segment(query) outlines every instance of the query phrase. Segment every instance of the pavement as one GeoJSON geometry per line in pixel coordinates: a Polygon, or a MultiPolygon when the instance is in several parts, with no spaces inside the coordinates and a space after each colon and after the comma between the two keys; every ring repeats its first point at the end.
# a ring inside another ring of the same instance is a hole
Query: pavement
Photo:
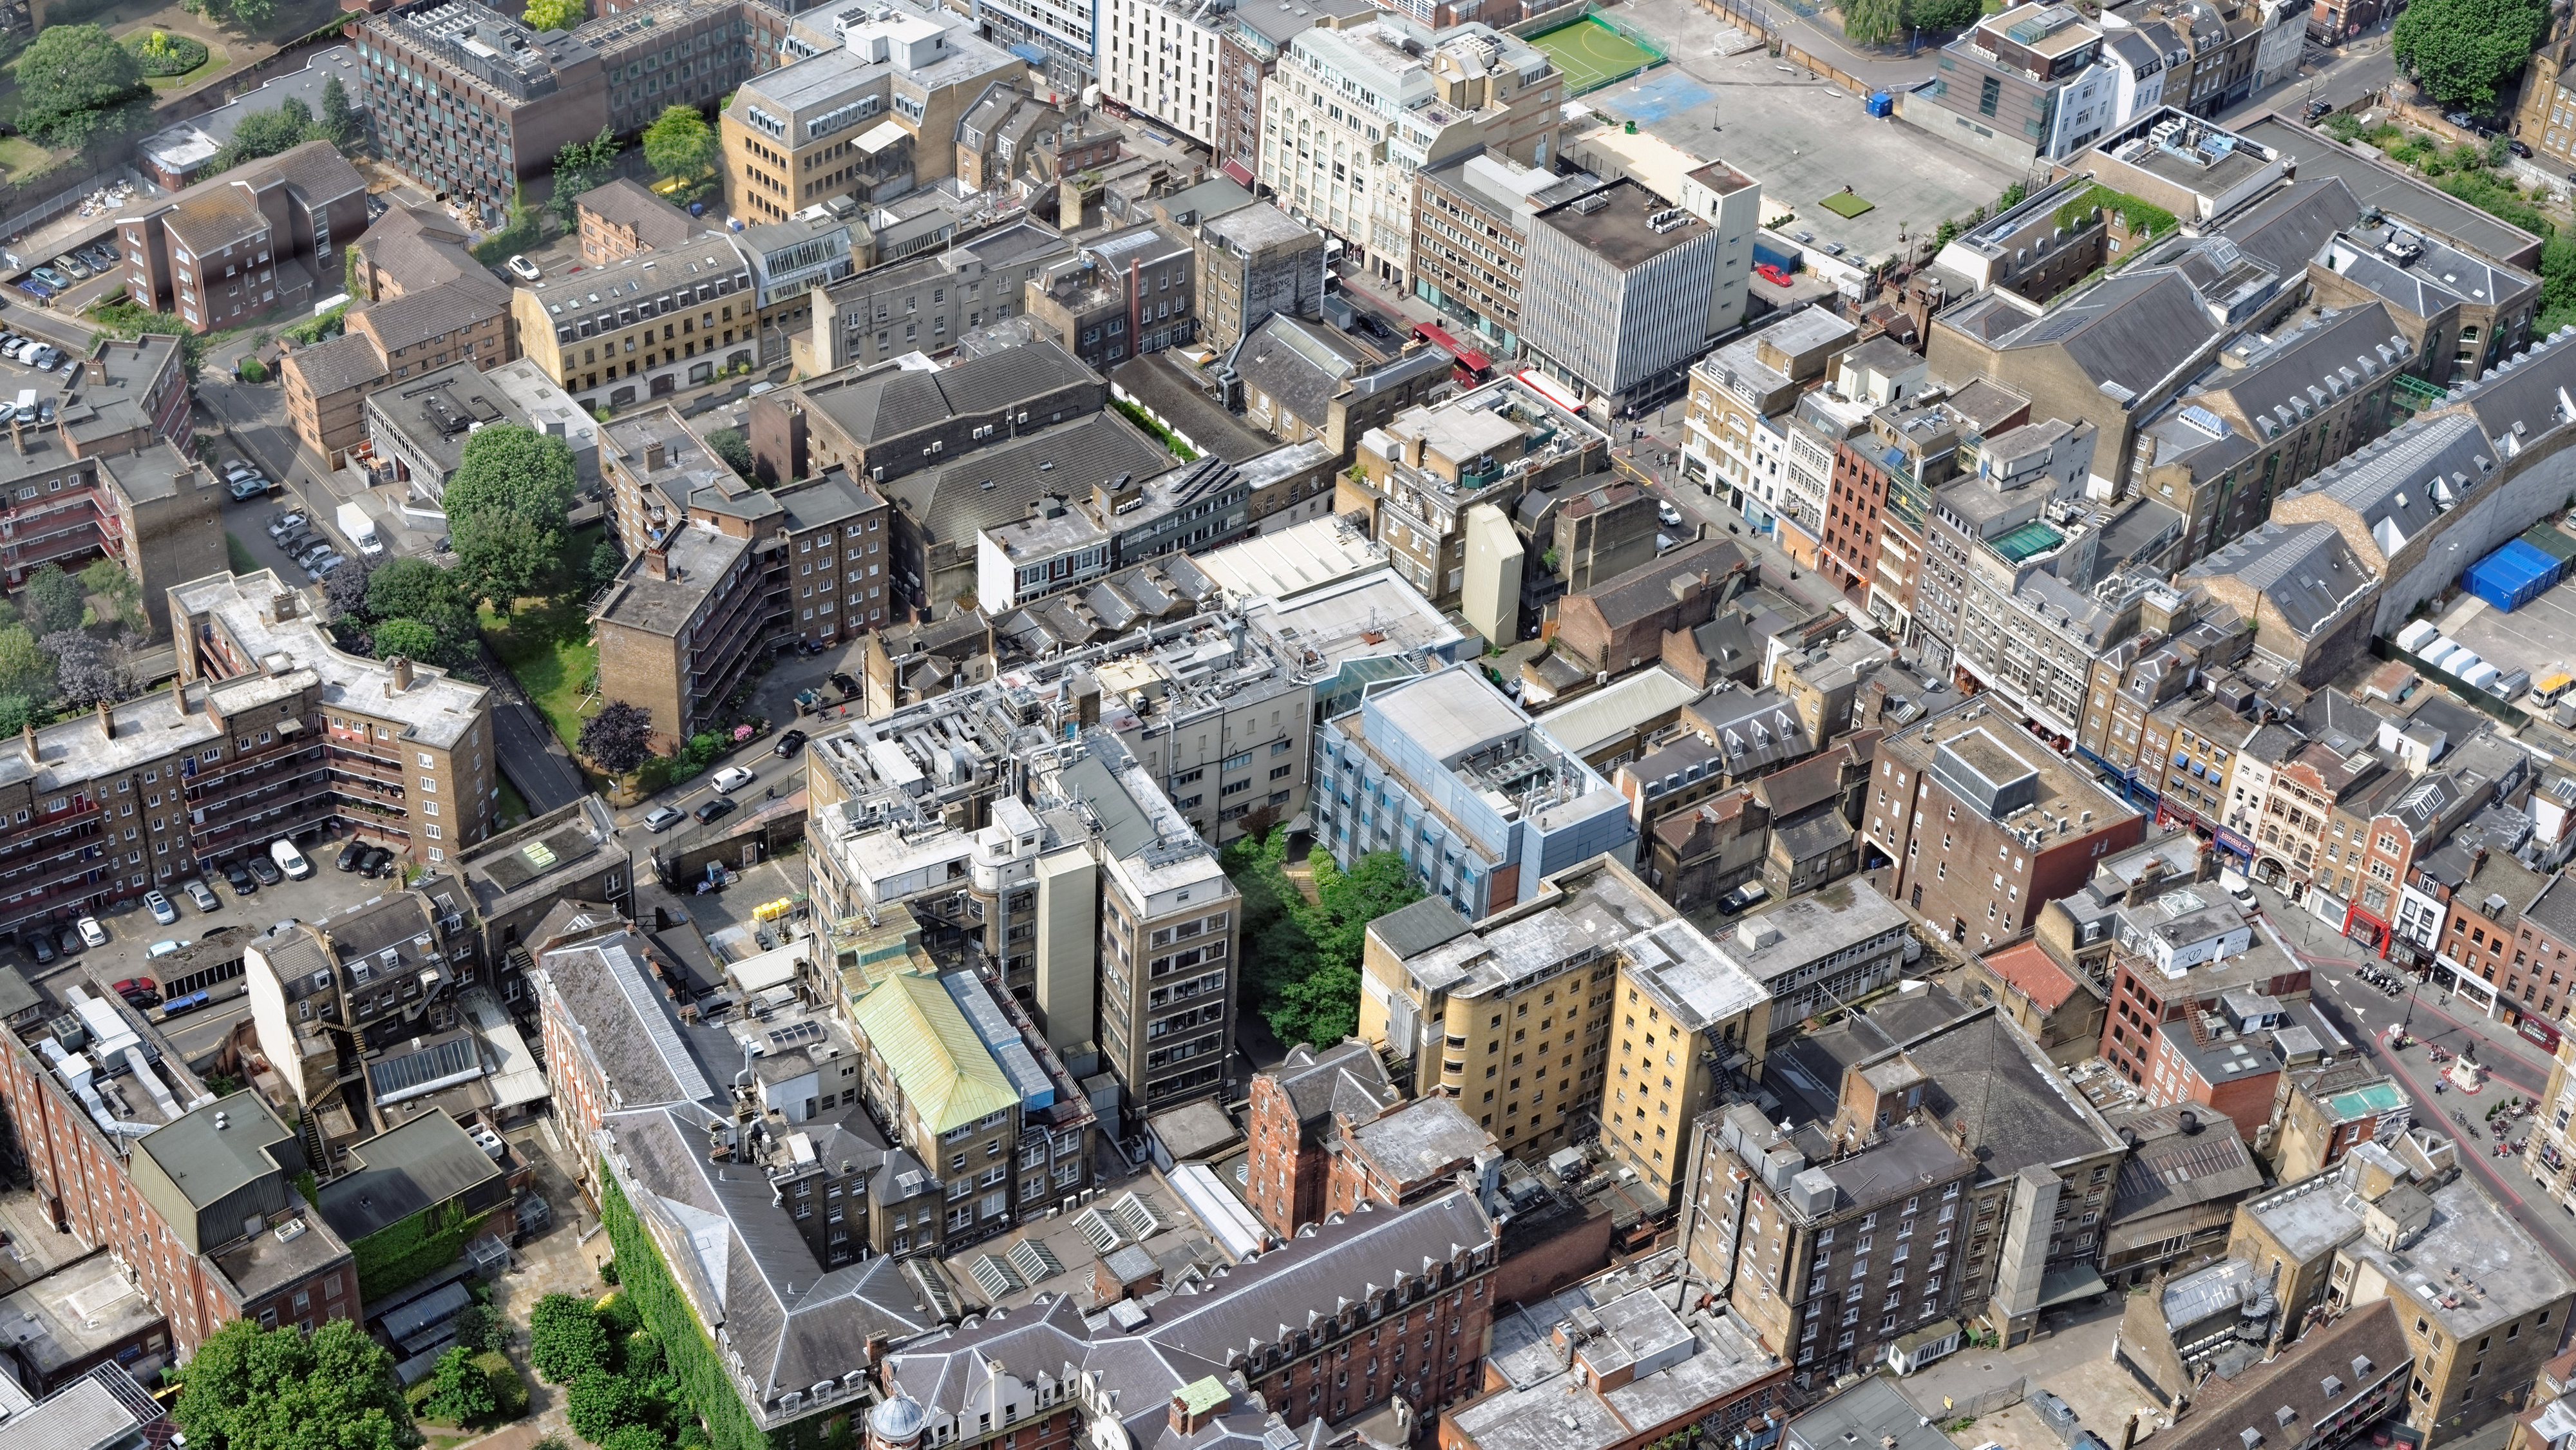
{"type": "MultiPolygon", "coordinates": [[[[1907,1400],[1938,1426],[1956,1419],[1981,1396],[2008,1393],[2018,1381],[2024,1395],[2046,1390],[2057,1394],[2075,1410],[2081,1423],[2113,1444],[2123,1443],[2122,1428],[2126,1416],[2153,1403],[2132,1377],[2111,1358],[2125,1299],[2113,1294],[2079,1308],[2043,1316],[2042,1333],[2011,1349],[1967,1347],[1895,1383],[1907,1400]]],[[[1984,1414],[1951,1435],[1963,1447],[1997,1443],[2009,1450],[2063,1450],[2063,1443],[2025,1402],[1984,1414]]]]}

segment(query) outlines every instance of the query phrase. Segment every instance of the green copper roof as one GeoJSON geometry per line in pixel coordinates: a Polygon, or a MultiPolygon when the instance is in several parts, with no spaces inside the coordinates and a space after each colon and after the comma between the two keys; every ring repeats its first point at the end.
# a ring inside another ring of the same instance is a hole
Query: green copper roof
{"type": "Polygon", "coordinates": [[[892,975],[869,990],[852,1006],[853,1021],[886,1065],[928,1130],[943,1133],[1016,1106],[1019,1100],[1001,1068],[935,975],[892,975]]]}

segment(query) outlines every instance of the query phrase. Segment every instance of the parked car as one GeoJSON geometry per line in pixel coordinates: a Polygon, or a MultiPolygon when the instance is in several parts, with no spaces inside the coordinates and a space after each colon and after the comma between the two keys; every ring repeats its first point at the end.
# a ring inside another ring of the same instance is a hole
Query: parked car
{"type": "Polygon", "coordinates": [[[343,846],[335,861],[335,869],[345,873],[354,871],[361,859],[365,856],[367,848],[364,843],[353,839],[343,846]]]}
{"type": "Polygon", "coordinates": [[[804,746],[808,738],[807,733],[800,729],[790,729],[782,735],[774,748],[774,754],[781,759],[791,758],[804,746]]]}
{"type": "Polygon", "coordinates": [[[259,883],[245,863],[235,862],[223,867],[225,877],[237,896],[255,895],[259,883]]]}
{"type": "Polygon", "coordinates": [[[329,572],[345,560],[339,555],[332,552],[303,567],[310,581],[318,584],[329,572]]]}
{"type": "Polygon", "coordinates": [[[213,998],[211,992],[199,990],[170,999],[161,1005],[159,1016],[161,1020],[166,1021],[211,1004],[213,998]]]}
{"type": "Polygon", "coordinates": [[[848,673],[835,671],[829,677],[833,685],[845,696],[857,696],[862,692],[859,685],[848,673]]]}
{"type": "Polygon", "coordinates": [[[259,474],[259,468],[243,459],[235,459],[227,462],[224,470],[227,478],[259,474]]]}
{"type": "Polygon", "coordinates": [[[59,290],[69,288],[70,278],[50,267],[40,266],[32,269],[31,276],[36,282],[52,289],[59,290]]]}
{"type": "Polygon", "coordinates": [[[390,849],[381,845],[370,846],[360,866],[361,874],[371,877],[395,875],[399,868],[396,854],[390,849]]]}
{"type": "Polygon", "coordinates": [[[47,300],[56,295],[56,289],[32,278],[19,284],[22,290],[40,300],[47,300]]]}
{"type": "Polygon", "coordinates": [[[26,933],[22,943],[38,965],[49,965],[58,959],[48,932],[39,930],[26,933]]]}
{"type": "Polygon", "coordinates": [[[192,878],[182,884],[182,890],[189,898],[195,908],[202,912],[210,912],[220,909],[221,901],[210,887],[200,880],[192,878]]]}
{"type": "Polygon", "coordinates": [[[49,345],[45,345],[38,348],[32,361],[34,366],[43,371],[53,371],[65,361],[65,355],[60,350],[49,345]]]}
{"type": "Polygon", "coordinates": [[[56,944],[61,955],[66,958],[76,955],[85,949],[85,942],[79,931],[68,926],[61,929],[57,935],[56,944]]]}
{"type": "Polygon", "coordinates": [[[1667,527],[1680,527],[1684,521],[1678,509],[1668,501],[1658,501],[1657,510],[1659,522],[1667,527]]]}
{"type": "Polygon", "coordinates": [[[1722,896],[1716,905],[1721,916],[1730,917],[1739,914],[1767,898],[1770,894],[1767,886],[1758,881],[1749,881],[1722,896]]]}
{"type": "MultiPolygon", "coordinates": [[[[142,1005],[156,1005],[160,1000],[157,981],[147,976],[119,980],[111,985],[111,990],[125,1000],[142,1005]]],[[[154,956],[167,955],[161,948],[165,944],[174,952],[179,944],[175,942],[155,944],[150,954],[154,956]]]]}
{"type": "Polygon", "coordinates": [[[179,918],[178,911],[165,894],[157,889],[145,892],[143,903],[158,923],[166,925],[175,923],[179,918]]]}
{"type": "Polygon", "coordinates": [[[43,398],[38,402],[36,422],[40,425],[47,425],[52,423],[56,417],[57,409],[55,401],[50,398],[43,398]]]}
{"type": "Polygon", "coordinates": [[[524,255],[513,255],[507,259],[506,266],[511,273],[523,281],[532,283],[541,279],[542,275],[540,268],[524,255]]]}
{"type": "Polygon", "coordinates": [[[726,796],[716,796],[710,798],[694,811],[695,818],[702,824],[711,822],[737,809],[737,802],[726,796]]]}
{"type": "Polygon", "coordinates": [[[110,942],[109,934],[94,916],[84,915],[76,920],[74,927],[79,939],[88,947],[104,947],[110,942]]]}
{"type": "MultiPolygon", "coordinates": [[[[147,959],[157,959],[173,955],[191,943],[184,939],[163,939],[152,944],[147,952],[147,959]]],[[[158,1005],[159,999],[156,994],[149,997],[129,997],[128,1000],[138,1006],[158,1005]]]]}
{"type": "Polygon", "coordinates": [[[716,772],[712,779],[713,788],[720,794],[728,794],[753,782],[756,778],[751,770],[737,766],[723,769],[716,772]]]}
{"type": "Polygon", "coordinates": [[[1757,274],[1765,281],[1777,286],[1786,287],[1792,285],[1791,275],[1777,265],[1769,263],[1761,263],[1756,266],[1757,274]]]}
{"type": "Polygon", "coordinates": [[[298,880],[306,879],[314,874],[314,868],[290,840],[282,838],[271,843],[269,854],[279,868],[288,876],[298,880]]]}
{"type": "Polygon", "coordinates": [[[288,533],[307,524],[307,518],[303,513],[291,510],[283,512],[271,519],[266,530],[273,539],[281,538],[288,533]]]}
{"type": "Polygon", "coordinates": [[[2534,154],[2531,148],[2524,142],[2517,138],[2507,139],[2506,146],[2509,152],[2518,158],[2530,159],[2534,154]]]}
{"type": "Polygon", "coordinates": [[[668,829],[685,819],[685,813],[677,808],[665,805],[654,809],[643,818],[649,833],[659,833],[668,829]]]}
{"type": "Polygon", "coordinates": [[[53,259],[53,266],[55,270],[62,272],[77,280],[89,278],[93,270],[84,262],[69,254],[62,254],[53,259]]]}
{"type": "Polygon", "coordinates": [[[264,495],[269,491],[266,479],[253,475],[232,479],[228,485],[228,492],[235,501],[244,501],[264,495]]]}
{"type": "Polygon", "coordinates": [[[804,638],[798,640],[795,647],[798,655],[803,656],[818,655],[825,652],[828,647],[820,641],[804,638]]]}
{"type": "Polygon", "coordinates": [[[255,854],[246,861],[247,868],[261,885],[277,885],[284,879],[284,875],[268,856],[255,854]]]}

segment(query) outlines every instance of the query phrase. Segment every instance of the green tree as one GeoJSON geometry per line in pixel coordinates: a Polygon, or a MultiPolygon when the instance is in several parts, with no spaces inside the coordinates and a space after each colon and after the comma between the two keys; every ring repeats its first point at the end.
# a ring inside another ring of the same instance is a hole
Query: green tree
{"type": "Polygon", "coordinates": [[[1912,27],[1927,31],[1945,31],[1961,29],[1975,22],[1982,12],[1981,0],[1914,0],[1908,9],[1907,19],[1912,27]]]}
{"type": "Polygon", "coordinates": [[[551,30],[569,30],[586,16],[587,7],[583,0],[529,0],[522,17],[527,25],[541,32],[551,30]]]}
{"type": "Polygon", "coordinates": [[[531,1365],[545,1381],[567,1384],[589,1371],[605,1367],[609,1362],[609,1344],[590,1303],[575,1295],[556,1293],[543,1296],[531,1311],[528,1350],[531,1365]]]}
{"type": "Polygon", "coordinates": [[[1901,38],[1904,30],[1902,0],[1845,0],[1842,10],[1844,32],[1847,38],[1858,44],[1874,46],[1888,44],[1901,38]]]}
{"type": "Polygon", "coordinates": [[[565,1398],[566,1421],[577,1434],[597,1444],[619,1427],[646,1422],[651,1418],[649,1402],[631,1380],[603,1369],[586,1370],[569,1384],[565,1398]]]}
{"type": "Polygon", "coordinates": [[[584,567],[585,581],[591,589],[603,588],[614,581],[623,570],[624,560],[613,543],[604,539],[594,545],[584,567]]]}
{"type": "Polygon", "coordinates": [[[2535,334],[2544,336],[2567,323],[2576,322],[2576,234],[2563,231],[2553,234],[2544,244],[2538,267],[2542,287],[2540,315],[2534,328],[2535,334]]]}
{"type": "Polygon", "coordinates": [[[322,96],[322,110],[317,122],[322,135],[344,150],[354,147],[364,139],[362,124],[342,82],[335,76],[327,80],[322,96]]]}
{"type": "Polygon", "coordinates": [[[231,1320],[202,1343],[179,1375],[181,1390],[172,1414],[194,1446],[207,1450],[406,1450],[419,1442],[396,1378],[392,1357],[350,1321],[334,1319],[308,1334],[292,1323],[267,1331],[251,1320],[231,1320]]]}
{"type": "Polygon", "coordinates": [[[619,147],[610,130],[604,127],[591,141],[566,143],[557,153],[554,169],[555,184],[551,204],[568,227],[576,223],[575,204],[579,196],[610,180],[619,147]]]}
{"type": "Polygon", "coordinates": [[[175,314],[151,311],[128,300],[95,306],[88,311],[89,319],[110,335],[123,339],[133,339],[147,334],[174,337],[180,340],[183,371],[193,377],[203,364],[205,339],[175,314]]]}
{"type": "Polygon", "coordinates": [[[423,662],[435,662],[440,658],[441,644],[438,632],[429,625],[406,618],[383,619],[373,627],[371,635],[374,652],[380,660],[400,656],[423,662]]]}
{"type": "Polygon", "coordinates": [[[100,25],[48,25],[22,55],[15,68],[19,97],[18,128],[48,145],[79,147],[103,132],[120,128],[140,116],[150,94],[138,61],[100,25]]]}
{"type": "Polygon", "coordinates": [[[516,598],[532,593],[565,562],[566,538],[564,526],[578,487],[578,472],[564,439],[539,434],[524,425],[502,424],[481,428],[466,440],[457,470],[442,496],[466,593],[506,610],[516,598]]]}
{"type": "Polygon", "coordinates": [[[672,104],[643,131],[642,144],[647,161],[658,175],[670,179],[695,179],[712,170],[719,156],[719,140],[715,131],[694,107],[672,104]]]}
{"type": "Polygon", "coordinates": [[[22,625],[0,626],[0,693],[25,696],[37,702],[49,701],[55,696],[57,685],[54,663],[40,648],[34,634],[22,625]]]}
{"type": "Polygon", "coordinates": [[[85,567],[78,576],[80,586],[87,594],[100,600],[108,618],[120,623],[138,623],[142,619],[140,583],[116,560],[102,558],[85,567]]]}
{"type": "Polygon", "coordinates": [[[1319,900],[1310,904],[1283,873],[1286,833],[1284,826],[1262,838],[1244,837],[1224,848],[1220,860],[1242,895],[1244,967],[1266,1021],[1283,1043],[1330,1046],[1355,1030],[1360,987],[1359,968],[1368,922],[1420,899],[1423,893],[1400,856],[1390,852],[1369,853],[1344,873],[1320,850],[1309,858],[1319,900]]]}
{"type": "Polygon", "coordinates": [[[2536,47],[2549,20],[2547,0],[2414,0],[2398,19],[2391,34],[2394,59],[2440,103],[2482,109],[2492,104],[2503,86],[2520,71],[2536,47]]]}
{"type": "Polygon", "coordinates": [[[467,598],[452,575],[419,558],[400,558],[390,561],[367,576],[365,614],[377,620],[407,619],[425,625],[436,633],[442,650],[469,648],[477,627],[471,600],[467,598]]]}
{"type": "Polygon", "coordinates": [[[499,1406],[486,1371],[474,1362],[474,1351],[460,1343],[450,1347],[437,1361],[433,1374],[431,1391],[423,1407],[429,1416],[461,1426],[493,1413],[499,1406]]]}
{"type": "Polygon", "coordinates": [[[746,481],[752,481],[754,466],[753,456],[745,436],[739,429],[727,427],[713,430],[706,435],[706,442],[715,456],[746,481]]]}
{"type": "Polygon", "coordinates": [[[600,1443],[600,1450],[668,1450],[669,1438],[653,1426],[638,1423],[620,1426],[610,1431],[600,1443]]]}
{"type": "Polygon", "coordinates": [[[242,118],[214,168],[217,172],[245,161],[277,155],[313,137],[315,122],[312,112],[301,100],[290,97],[274,110],[254,112],[242,118]]]}
{"type": "Polygon", "coordinates": [[[18,600],[21,613],[31,629],[39,636],[81,626],[85,606],[84,593],[78,580],[50,563],[39,567],[24,580],[18,600]]]}
{"type": "Polygon", "coordinates": [[[34,716],[35,702],[23,694],[0,694],[0,737],[18,738],[34,716]]]}
{"type": "Polygon", "coordinates": [[[456,1343],[475,1353],[499,1348],[504,1338],[504,1327],[499,1315],[487,1305],[470,1303],[457,1311],[449,1323],[456,1343]]]}
{"type": "Polygon", "coordinates": [[[276,16],[277,0],[182,0],[182,8],[191,13],[200,13],[239,29],[256,31],[264,27],[276,16]]]}

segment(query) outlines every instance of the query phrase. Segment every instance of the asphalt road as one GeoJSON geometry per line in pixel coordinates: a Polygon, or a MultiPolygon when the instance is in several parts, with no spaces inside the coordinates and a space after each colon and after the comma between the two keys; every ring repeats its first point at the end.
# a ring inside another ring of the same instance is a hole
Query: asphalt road
{"type": "MultiPolygon", "coordinates": [[[[2534,1061],[2527,1044],[2505,1042],[2511,1031],[2433,988],[2418,988],[2393,998],[2358,978],[2353,968],[2366,960],[2375,969],[2387,968],[2356,943],[2344,942],[2340,956],[2310,949],[2286,932],[2298,957],[2312,969],[2312,991],[2324,1014],[2406,1092],[2417,1120],[2460,1139],[2461,1160],[2494,1202],[2534,1236],[2570,1273],[2576,1273],[2576,1219],[2537,1192],[2519,1157],[2497,1157],[2483,1117],[2492,1103],[2515,1096],[2536,1097],[2546,1083],[2547,1067],[2534,1061]],[[2465,1096],[2455,1088],[2436,1094],[2432,1087],[2446,1068],[2430,1061],[2424,1043],[2455,1053],[2468,1049],[2492,1074],[2479,1094],[2465,1096]],[[2379,1039],[2390,1023],[2404,1022],[2419,1044],[2392,1053],[2379,1039]],[[2450,1117],[2457,1108],[2473,1127],[2465,1130],[2450,1117]]],[[[2266,888],[2259,888],[2267,917],[2278,927],[2295,910],[2266,888]]],[[[2509,1135],[2522,1142],[2528,1121],[2509,1135]]]]}

